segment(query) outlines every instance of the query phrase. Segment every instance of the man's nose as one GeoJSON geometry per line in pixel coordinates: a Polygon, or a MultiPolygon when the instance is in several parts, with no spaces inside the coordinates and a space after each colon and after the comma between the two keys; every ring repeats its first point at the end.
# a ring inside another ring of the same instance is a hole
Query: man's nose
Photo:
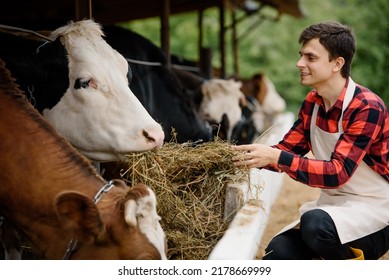
{"type": "Polygon", "coordinates": [[[301,58],[297,60],[296,65],[297,68],[302,68],[303,66],[303,59],[301,58]]]}

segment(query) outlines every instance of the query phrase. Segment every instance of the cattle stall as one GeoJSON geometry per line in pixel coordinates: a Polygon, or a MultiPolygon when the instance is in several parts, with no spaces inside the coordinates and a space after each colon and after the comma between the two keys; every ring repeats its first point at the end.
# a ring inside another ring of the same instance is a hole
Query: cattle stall
{"type": "MultiPolygon", "coordinates": [[[[204,31],[205,27],[204,10],[217,7],[219,15],[218,19],[219,29],[219,34],[214,34],[219,38],[220,66],[220,77],[224,78],[226,74],[226,57],[230,55],[227,51],[227,43],[226,34],[228,30],[232,30],[233,37],[231,42],[233,51],[232,55],[235,74],[238,74],[238,46],[239,40],[236,29],[240,22],[248,18],[254,18],[257,23],[264,21],[261,14],[263,7],[270,7],[278,11],[278,16],[289,15],[300,19],[305,16],[298,0],[208,0],[204,1],[192,0],[144,0],[141,5],[138,0],[82,0],[68,1],[32,0],[28,1],[20,0],[2,2],[0,12],[0,24],[15,26],[30,29],[46,29],[55,26],[65,25],[71,20],[79,20],[91,18],[102,24],[113,24],[148,18],[158,17],[160,21],[160,45],[166,56],[168,66],[170,62],[170,34],[169,17],[181,13],[198,12],[198,51],[200,65],[204,73],[211,75],[209,59],[212,50],[204,47],[204,31]],[[227,13],[232,13],[233,23],[228,27],[226,23],[227,13]],[[239,10],[246,14],[241,18],[237,18],[235,13],[239,10]]],[[[253,28],[246,32],[253,32],[253,28]]]]}
{"type": "MultiPolygon", "coordinates": [[[[166,54],[170,54],[169,45],[169,30],[168,19],[170,15],[195,10],[199,12],[199,23],[201,22],[201,12],[210,7],[218,7],[220,12],[220,32],[219,36],[222,68],[220,72],[225,73],[225,64],[224,60],[227,55],[224,50],[226,43],[224,37],[226,28],[223,15],[227,10],[225,4],[233,2],[238,6],[246,1],[225,1],[221,0],[209,1],[191,1],[187,0],[173,1],[166,0],[162,1],[147,1],[141,6],[138,1],[126,1],[76,0],[75,2],[61,1],[55,3],[51,1],[15,1],[2,2],[0,12],[0,23],[32,29],[38,29],[47,26],[66,24],[70,19],[77,20],[84,18],[93,18],[103,24],[111,24],[124,21],[157,16],[161,17],[161,47],[166,54]]],[[[279,191],[283,175],[263,170],[252,170],[251,175],[252,183],[263,184],[263,191],[260,196],[261,206],[254,201],[250,195],[250,187],[248,182],[228,187],[227,195],[230,201],[238,202],[231,209],[237,212],[224,236],[218,243],[208,259],[250,259],[254,258],[266,225],[271,206],[279,191]],[[247,246],[240,246],[239,251],[235,246],[243,244],[247,246]],[[242,224],[242,220],[249,221],[242,224]]],[[[290,114],[280,115],[279,125],[275,126],[266,136],[262,138],[263,143],[271,144],[280,139],[284,132],[291,124],[290,114]]],[[[271,1],[257,1],[264,5],[268,5],[279,10],[280,14],[284,13],[301,16],[297,1],[290,1],[275,0],[271,1]]],[[[199,24],[199,33],[202,39],[202,31],[201,24],[199,24]]],[[[226,207],[225,211],[230,212],[231,206],[226,207]]],[[[199,53],[202,45],[200,38],[199,47],[199,53]]]]}

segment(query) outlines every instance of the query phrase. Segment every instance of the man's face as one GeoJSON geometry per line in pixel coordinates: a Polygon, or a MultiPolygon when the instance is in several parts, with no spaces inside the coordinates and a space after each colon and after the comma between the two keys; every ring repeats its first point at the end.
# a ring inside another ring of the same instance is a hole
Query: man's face
{"type": "Polygon", "coordinates": [[[334,68],[336,65],[336,60],[329,61],[329,53],[320,42],[318,38],[316,38],[309,41],[301,47],[300,52],[300,58],[297,62],[296,66],[299,68],[300,74],[300,84],[306,86],[310,86],[317,89],[317,88],[326,84],[330,79],[334,73],[334,68]]]}

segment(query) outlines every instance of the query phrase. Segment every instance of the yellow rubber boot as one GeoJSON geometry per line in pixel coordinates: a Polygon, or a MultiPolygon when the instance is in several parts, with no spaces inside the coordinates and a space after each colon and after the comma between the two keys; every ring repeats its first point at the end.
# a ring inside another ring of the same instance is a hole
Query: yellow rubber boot
{"type": "Polygon", "coordinates": [[[362,250],[360,249],[355,248],[351,247],[350,247],[352,251],[355,256],[356,257],[350,260],[364,260],[364,255],[362,250]]]}

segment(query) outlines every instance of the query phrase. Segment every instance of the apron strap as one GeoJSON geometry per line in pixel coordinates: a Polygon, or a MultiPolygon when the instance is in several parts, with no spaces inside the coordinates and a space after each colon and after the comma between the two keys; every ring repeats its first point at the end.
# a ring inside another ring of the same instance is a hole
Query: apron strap
{"type": "Polygon", "coordinates": [[[340,119],[338,123],[338,130],[339,132],[343,132],[343,128],[342,123],[343,115],[346,109],[350,103],[354,95],[355,90],[356,86],[355,82],[349,77],[348,85],[347,88],[344,99],[342,109],[342,111],[340,119]]]}

